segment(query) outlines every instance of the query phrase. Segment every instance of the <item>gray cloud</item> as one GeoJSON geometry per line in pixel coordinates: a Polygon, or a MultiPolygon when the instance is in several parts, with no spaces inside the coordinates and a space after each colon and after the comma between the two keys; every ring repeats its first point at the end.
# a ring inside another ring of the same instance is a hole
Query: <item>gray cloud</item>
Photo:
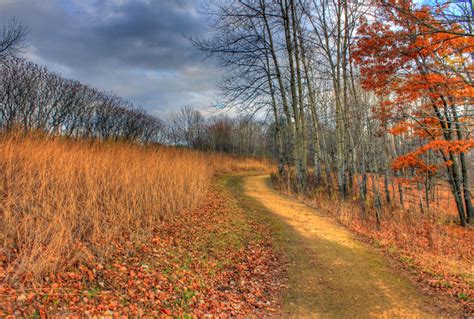
{"type": "Polygon", "coordinates": [[[38,63],[45,64],[51,69],[90,84],[103,90],[112,90],[155,113],[162,113],[184,105],[192,104],[202,109],[209,104],[214,91],[217,72],[212,65],[204,61],[184,36],[193,36],[205,33],[205,21],[197,12],[199,0],[17,0],[0,0],[0,22],[14,16],[31,29],[28,39],[31,45],[27,56],[38,63]]]}

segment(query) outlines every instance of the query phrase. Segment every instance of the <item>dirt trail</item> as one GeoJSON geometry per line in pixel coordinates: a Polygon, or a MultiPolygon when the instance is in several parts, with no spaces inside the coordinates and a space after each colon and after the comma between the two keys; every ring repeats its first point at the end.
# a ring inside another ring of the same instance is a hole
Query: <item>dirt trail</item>
{"type": "Polygon", "coordinates": [[[289,287],[283,300],[285,316],[294,317],[335,318],[433,318],[441,316],[432,313],[434,309],[427,299],[410,283],[395,273],[378,254],[369,247],[359,242],[346,230],[315,210],[298,201],[279,194],[268,186],[268,176],[251,176],[244,179],[245,194],[255,199],[285,222],[291,230],[285,236],[284,248],[290,261],[289,278],[289,287]]]}

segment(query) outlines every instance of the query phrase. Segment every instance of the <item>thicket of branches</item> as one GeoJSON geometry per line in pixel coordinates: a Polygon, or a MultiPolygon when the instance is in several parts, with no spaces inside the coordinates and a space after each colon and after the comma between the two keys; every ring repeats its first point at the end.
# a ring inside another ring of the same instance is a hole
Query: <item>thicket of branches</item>
{"type": "Polygon", "coordinates": [[[226,71],[220,87],[228,106],[250,113],[258,112],[273,115],[274,141],[278,152],[279,174],[283,180],[293,180],[291,170],[295,170],[294,191],[308,193],[315,187],[323,187],[329,192],[337,192],[343,197],[358,197],[363,207],[369,198],[376,208],[376,221],[380,222],[381,205],[406,207],[410,202],[424,212],[436,199],[438,188],[449,187],[461,224],[466,226],[474,217],[469,180],[469,152],[474,146],[472,138],[473,100],[474,93],[472,81],[474,39],[472,35],[472,17],[468,3],[451,4],[447,3],[420,6],[408,0],[366,1],[328,0],[241,0],[237,1],[212,1],[206,11],[211,21],[213,38],[194,40],[195,46],[216,60],[226,71]]]}
{"type": "Polygon", "coordinates": [[[273,126],[268,124],[263,120],[254,119],[250,115],[246,115],[234,117],[223,115],[217,115],[208,117],[204,117],[199,111],[189,107],[184,107],[179,111],[172,114],[168,121],[168,127],[167,136],[170,143],[177,145],[184,145],[193,148],[205,151],[215,151],[241,155],[262,156],[269,156],[276,153],[273,142],[273,126]]]}
{"type": "Polygon", "coordinates": [[[254,120],[250,116],[232,117],[222,115],[206,118],[197,110],[187,107],[171,115],[169,119],[164,121],[148,114],[131,103],[112,93],[101,92],[77,81],[64,78],[58,74],[49,72],[46,68],[16,57],[9,57],[2,60],[0,67],[0,129],[6,131],[17,129],[28,131],[38,131],[72,137],[98,138],[104,140],[121,140],[144,143],[170,143],[176,145],[182,145],[202,150],[224,152],[236,154],[267,155],[271,150],[271,128],[263,122],[254,120]]]}
{"type": "Polygon", "coordinates": [[[0,60],[18,53],[21,52],[24,47],[24,41],[26,36],[29,30],[15,19],[11,19],[8,24],[3,26],[0,33],[0,60]]]}
{"type": "Polygon", "coordinates": [[[111,93],[101,92],[89,86],[73,80],[67,79],[58,74],[49,71],[45,68],[16,56],[23,50],[28,29],[13,18],[7,25],[3,26],[0,36],[0,129],[4,131],[19,129],[26,131],[40,131],[51,134],[60,134],[64,136],[136,141],[144,143],[162,141],[164,137],[163,124],[161,120],[146,113],[129,102],[111,93]]]}
{"type": "Polygon", "coordinates": [[[157,142],[163,140],[163,124],[161,120],[146,113],[129,102],[111,93],[101,92],[89,86],[73,80],[66,79],[59,75],[48,71],[46,68],[16,57],[9,57],[2,60],[0,67],[0,127],[4,130],[10,130],[18,128],[28,131],[35,130],[72,137],[90,137],[104,139],[125,140],[141,142],[157,142]]]}
{"type": "Polygon", "coordinates": [[[3,30],[0,39],[0,130],[7,131],[20,129],[26,131],[37,131],[71,137],[80,137],[131,141],[142,143],[168,143],[187,146],[207,151],[215,151],[241,154],[264,155],[271,151],[269,132],[270,128],[261,121],[256,121],[249,116],[234,118],[223,116],[205,117],[198,111],[188,107],[171,115],[169,119],[164,121],[148,114],[128,101],[112,93],[98,91],[92,87],[74,80],[66,79],[60,75],[49,71],[45,68],[16,56],[22,51],[27,29],[13,19],[3,30]]]}

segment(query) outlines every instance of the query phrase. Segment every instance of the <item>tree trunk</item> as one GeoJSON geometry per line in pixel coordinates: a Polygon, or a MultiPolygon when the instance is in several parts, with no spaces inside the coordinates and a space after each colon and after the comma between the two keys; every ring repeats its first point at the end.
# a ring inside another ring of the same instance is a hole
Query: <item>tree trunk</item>
{"type": "Polygon", "coordinates": [[[386,170],[385,169],[384,178],[384,184],[385,196],[388,207],[389,206],[391,205],[391,201],[389,187],[388,178],[388,174],[386,170]]]}

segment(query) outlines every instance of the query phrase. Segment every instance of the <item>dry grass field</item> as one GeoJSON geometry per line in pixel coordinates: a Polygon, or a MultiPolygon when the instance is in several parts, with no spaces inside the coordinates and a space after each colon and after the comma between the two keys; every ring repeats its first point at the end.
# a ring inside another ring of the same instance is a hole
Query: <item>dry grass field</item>
{"type": "Polygon", "coordinates": [[[0,256],[6,263],[6,269],[1,269],[3,277],[11,279],[21,278],[39,280],[49,273],[63,270],[74,264],[85,263],[93,259],[106,260],[117,246],[110,243],[138,243],[147,239],[153,229],[165,222],[187,217],[182,212],[195,208],[201,203],[208,190],[213,174],[236,170],[248,170],[265,169],[267,163],[253,159],[245,159],[217,154],[210,154],[164,146],[144,146],[122,143],[68,140],[61,138],[47,138],[43,136],[9,135],[0,136],[0,256]]]}

